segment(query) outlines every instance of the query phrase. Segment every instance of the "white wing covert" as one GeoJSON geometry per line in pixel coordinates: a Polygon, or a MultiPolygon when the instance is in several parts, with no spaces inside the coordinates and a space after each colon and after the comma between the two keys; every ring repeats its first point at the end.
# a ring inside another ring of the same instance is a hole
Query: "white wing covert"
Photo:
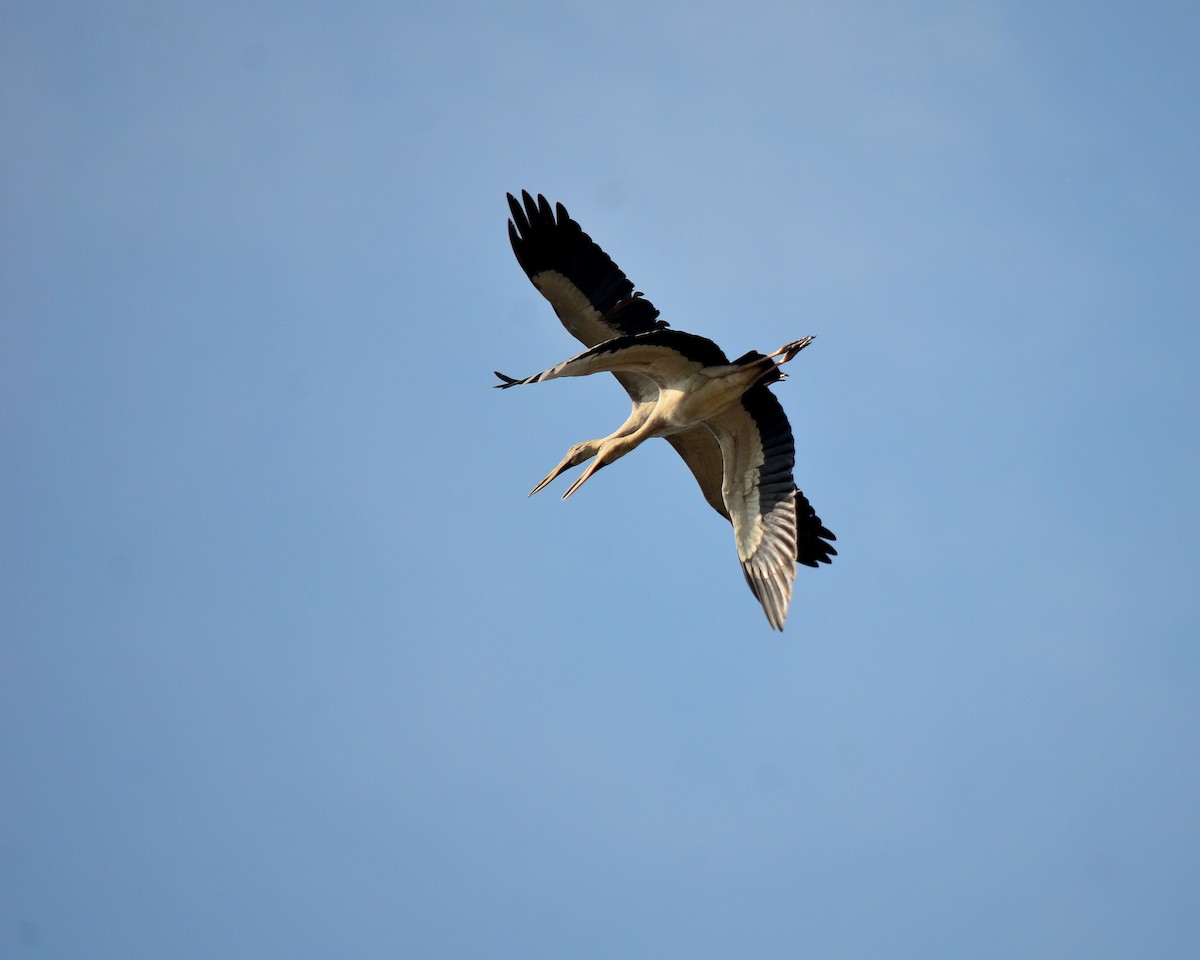
{"type": "Polygon", "coordinates": [[[734,529],[735,540],[745,579],[762,606],[772,627],[782,630],[790,603],[796,568],[797,546],[797,490],[793,479],[794,441],[785,414],[774,396],[765,386],[756,386],[720,415],[705,422],[721,446],[724,474],[722,491],[725,507],[734,529]]]}

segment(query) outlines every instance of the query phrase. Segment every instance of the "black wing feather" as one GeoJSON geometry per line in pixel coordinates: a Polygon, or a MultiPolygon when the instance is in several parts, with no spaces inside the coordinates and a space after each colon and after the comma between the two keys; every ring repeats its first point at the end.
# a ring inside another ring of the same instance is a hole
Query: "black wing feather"
{"type": "Polygon", "coordinates": [[[743,394],[741,402],[758,427],[764,452],[764,461],[760,469],[758,486],[761,512],[769,513],[772,507],[795,491],[797,532],[797,563],[816,568],[819,563],[829,563],[837,551],[828,541],[836,540],[836,536],[825,527],[802,492],[796,487],[793,477],[795,458],[793,435],[786,415],[775,395],[761,383],[743,394]]]}
{"type": "Polygon", "coordinates": [[[521,267],[536,285],[536,278],[547,273],[559,274],[577,288],[591,306],[612,328],[612,336],[632,335],[666,327],[666,323],[658,319],[659,312],[651,302],[635,291],[632,283],[613,261],[570,216],[561,202],[553,208],[543,195],[535,199],[526,191],[522,191],[520,202],[511,194],[507,195],[512,217],[507,227],[514,253],[521,267]]]}
{"type": "Polygon", "coordinates": [[[659,329],[631,336],[618,338],[596,345],[574,359],[619,352],[634,346],[643,345],[661,347],[672,350],[687,360],[706,366],[720,366],[728,363],[726,355],[715,342],[700,336],[670,329],[659,329]]]}

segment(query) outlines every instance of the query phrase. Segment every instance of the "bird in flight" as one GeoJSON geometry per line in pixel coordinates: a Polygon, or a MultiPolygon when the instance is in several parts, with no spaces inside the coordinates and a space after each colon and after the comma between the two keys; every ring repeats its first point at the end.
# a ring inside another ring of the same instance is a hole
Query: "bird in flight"
{"type": "Polygon", "coordinates": [[[733,525],[735,542],[745,578],[773,629],[782,630],[788,613],[797,563],[813,567],[832,561],[834,536],[823,524],[793,480],[794,442],[787,416],[768,386],[785,378],[781,367],[812,342],[812,336],[793,341],[766,355],[752,351],[731,362],[712,340],[668,328],[656,309],[563,207],[523,191],[520,202],[509,193],[509,237],[518,262],[569,332],[589,349],[531,377],[515,378],[496,372],[502,389],[563,377],[611,372],[631,397],[632,411],[624,424],[608,437],[576,444],[530,494],[537,493],[563,472],[590,459],[591,463],[562,496],[565,500],[602,467],[617,460],[651,437],[663,437],[674,447],[694,475],[707,502],[733,525]]]}

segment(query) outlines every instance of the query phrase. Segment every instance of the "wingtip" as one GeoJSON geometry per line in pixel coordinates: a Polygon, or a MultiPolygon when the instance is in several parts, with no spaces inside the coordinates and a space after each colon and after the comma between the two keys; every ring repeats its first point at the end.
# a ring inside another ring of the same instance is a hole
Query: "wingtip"
{"type": "Polygon", "coordinates": [[[752,593],[759,603],[768,622],[772,629],[782,632],[786,623],[792,597],[791,578],[795,576],[793,567],[790,577],[786,576],[782,579],[772,576],[758,563],[752,560],[742,563],[743,574],[752,593]]]}

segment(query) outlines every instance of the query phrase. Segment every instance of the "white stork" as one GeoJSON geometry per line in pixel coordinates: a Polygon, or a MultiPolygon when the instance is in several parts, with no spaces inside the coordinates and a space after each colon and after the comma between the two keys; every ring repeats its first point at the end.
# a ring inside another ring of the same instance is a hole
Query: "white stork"
{"type": "Polygon", "coordinates": [[[787,344],[768,356],[752,351],[731,363],[716,344],[703,337],[668,329],[660,314],[558,203],[553,210],[545,197],[522,192],[523,204],[508,194],[512,218],[507,226],[515,256],[535,287],[545,296],[568,331],[590,349],[532,377],[517,379],[498,373],[501,389],[555,378],[611,371],[629,394],[633,406],[628,420],[609,437],[573,445],[559,464],[530,493],[536,493],[569,468],[595,458],[562,498],[570,497],[595,471],[624,455],[650,437],[661,436],[671,443],[691,470],[710,506],[731,522],[744,575],[773,628],[782,630],[788,612],[797,562],[813,567],[832,561],[834,535],[825,528],[793,480],[794,443],[787,417],[767,385],[785,378],[780,368],[811,342],[811,336],[787,344]]]}

